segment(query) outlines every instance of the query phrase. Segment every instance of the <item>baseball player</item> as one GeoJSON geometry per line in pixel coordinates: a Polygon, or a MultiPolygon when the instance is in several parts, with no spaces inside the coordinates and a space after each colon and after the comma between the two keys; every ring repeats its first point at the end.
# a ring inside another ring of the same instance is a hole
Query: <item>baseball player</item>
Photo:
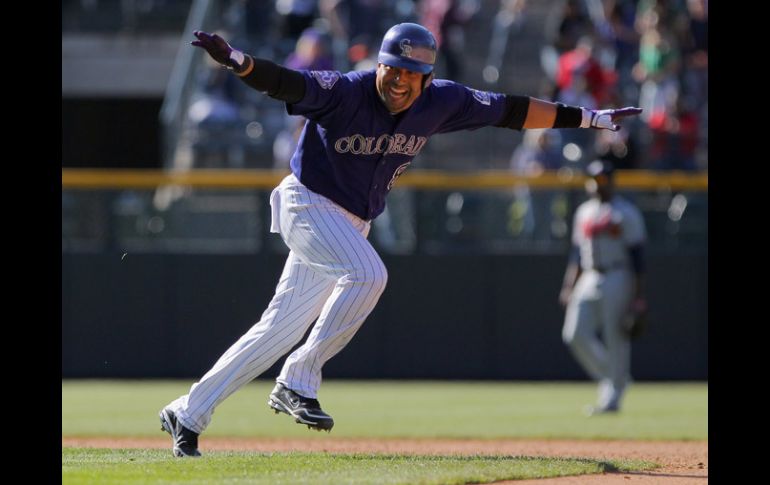
{"type": "Polygon", "coordinates": [[[382,41],[376,70],[350,72],[294,70],[237,51],[218,35],[197,31],[192,45],[200,47],[249,86],[287,104],[287,113],[308,118],[290,162],[291,172],[271,193],[271,231],[279,234],[290,250],[273,298],[259,321],[228,349],[189,391],[160,410],[161,427],[172,436],[175,456],[199,456],[197,436],[205,430],[218,403],[261,374],[299,342],[312,325],[306,341],[287,358],[267,403],[270,407],[315,430],[331,430],[335,421],[322,409],[317,399],[324,364],[349,342],[375,306],[387,283],[387,270],[367,239],[372,220],[383,211],[386,195],[432,135],[487,126],[507,128],[582,128],[617,129],[616,120],[642,112],[637,107],[596,111],[526,97],[478,91],[447,80],[433,79],[436,45],[433,35],[420,25],[405,22],[389,29],[382,41]]]}
{"type": "Polygon", "coordinates": [[[581,366],[591,377],[599,382],[597,404],[586,409],[589,415],[618,411],[630,378],[630,329],[625,325],[631,315],[642,316],[646,310],[642,279],[644,271],[643,248],[646,238],[646,232],[641,212],[630,202],[614,193],[613,167],[610,162],[597,160],[588,165],[586,187],[590,198],[577,208],[573,222],[572,249],[559,300],[566,308],[562,337],[581,366]],[[601,332],[602,340],[596,335],[601,332]]]}

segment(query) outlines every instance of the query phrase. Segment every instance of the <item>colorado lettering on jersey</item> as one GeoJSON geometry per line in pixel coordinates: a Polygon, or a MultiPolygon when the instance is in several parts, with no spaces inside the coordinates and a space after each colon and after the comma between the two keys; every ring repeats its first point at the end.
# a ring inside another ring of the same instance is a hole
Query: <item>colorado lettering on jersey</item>
{"type": "MultiPolygon", "coordinates": [[[[373,220],[383,212],[389,185],[397,168],[415,157],[419,157],[431,136],[497,125],[506,111],[506,98],[504,94],[482,91],[475,92],[463,85],[447,80],[435,79],[415,101],[414,105],[397,117],[386,115],[376,84],[377,70],[342,72],[300,70],[305,80],[305,95],[300,101],[286,104],[287,114],[305,116],[307,120],[290,163],[293,174],[309,189],[328,198],[364,220],[373,220]]],[[[433,51],[416,45],[413,40],[400,46],[411,55],[410,59],[432,63],[433,51]]]]}
{"type": "Polygon", "coordinates": [[[378,137],[365,137],[361,134],[357,134],[350,136],[337,139],[334,144],[335,151],[339,153],[347,153],[369,155],[381,153],[385,155],[393,153],[406,155],[412,157],[416,156],[427,142],[427,137],[420,136],[416,138],[413,134],[407,138],[405,135],[398,133],[394,135],[383,134],[378,137]]]}

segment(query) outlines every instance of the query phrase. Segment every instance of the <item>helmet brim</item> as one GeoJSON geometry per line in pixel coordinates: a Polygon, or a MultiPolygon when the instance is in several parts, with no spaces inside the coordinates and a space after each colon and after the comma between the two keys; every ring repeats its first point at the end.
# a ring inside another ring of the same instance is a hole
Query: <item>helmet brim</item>
{"type": "Polygon", "coordinates": [[[430,74],[433,70],[433,65],[424,63],[399,56],[381,52],[378,56],[378,62],[393,67],[397,67],[424,74],[430,74]]]}

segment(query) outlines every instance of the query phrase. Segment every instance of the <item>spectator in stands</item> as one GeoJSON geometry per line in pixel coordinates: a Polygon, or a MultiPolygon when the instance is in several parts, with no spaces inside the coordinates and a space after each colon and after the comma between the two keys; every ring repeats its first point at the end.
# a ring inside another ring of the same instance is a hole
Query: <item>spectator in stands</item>
{"type": "Polygon", "coordinates": [[[392,16],[390,2],[383,0],[319,0],[320,16],[328,22],[330,32],[332,36],[335,63],[339,69],[346,69],[351,68],[364,59],[370,52],[378,47],[378,43],[387,28],[388,18],[392,16]]]}
{"type": "Polygon", "coordinates": [[[478,3],[456,0],[420,0],[418,4],[420,23],[430,30],[436,39],[439,50],[439,57],[443,59],[446,71],[444,76],[451,79],[462,79],[463,69],[464,29],[476,13],[478,9],[478,3]]]}
{"type": "Polygon", "coordinates": [[[557,170],[563,166],[564,160],[562,153],[561,136],[558,130],[543,129],[525,130],[522,143],[515,149],[511,157],[510,166],[512,172],[522,175],[538,175],[547,170],[557,170]]]}
{"type": "Polygon", "coordinates": [[[310,27],[318,15],[318,0],[275,0],[275,7],[280,17],[280,32],[282,37],[288,39],[295,40],[299,38],[304,30],[310,27]]]}
{"type": "Polygon", "coordinates": [[[616,169],[635,169],[640,168],[640,159],[636,140],[631,134],[630,130],[624,126],[617,132],[606,132],[597,133],[594,150],[597,157],[607,161],[611,162],[616,169]]]}
{"type": "MultiPolygon", "coordinates": [[[[548,239],[551,233],[554,203],[558,203],[559,195],[553,191],[541,190],[532,192],[527,183],[518,183],[513,190],[513,201],[508,212],[508,232],[517,237],[526,237],[540,239],[548,239]]],[[[525,131],[522,142],[513,152],[510,163],[511,171],[517,175],[532,176],[540,175],[545,171],[556,171],[564,166],[564,158],[562,154],[562,137],[559,130],[539,129],[525,131]]]]}
{"type": "Polygon", "coordinates": [[[579,39],[585,35],[589,35],[593,33],[593,25],[589,17],[584,10],[581,0],[566,0],[559,15],[560,19],[558,25],[558,29],[555,35],[551,42],[560,54],[575,48],[579,39]]]}
{"type": "Polygon", "coordinates": [[[616,90],[621,100],[621,104],[638,101],[638,88],[632,76],[633,66],[638,62],[639,54],[639,45],[640,35],[635,29],[636,9],[633,0],[611,0],[605,3],[607,10],[607,20],[605,28],[601,30],[602,37],[612,48],[614,55],[612,66],[618,77],[616,90]]]}
{"type": "Polygon", "coordinates": [[[311,27],[304,30],[297,41],[295,49],[287,58],[284,65],[289,68],[295,69],[320,70],[330,70],[334,68],[331,50],[330,41],[326,33],[317,28],[311,27]]]}
{"type": "Polygon", "coordinates": [[[583,103],[591,103],[578,105],[594,108],[606,106],[610,101],[611,89],[616,78],[615,73],[605,71],[593,54],[594,41],[589,35],[580,38],[575,48],[564,53],[559,57],[556,82],[557,94],[555,99],[567,103],[572,103],[582,101],[578,96],[589,95],[582,99],[583,103]]]}
{"type": "Polygon", "coordinates": [[[677,97],[676,101],[665,109],[654,113],[649,121],[652,137],[650,149],[650,167],[659,170],[693,170],[697,168],[696,161],[696,150],[699,142],[698,133],[699,119],[696,111],[681,97],[677,97]]]}
{"type": "Polygon", "coordinates": [[[688,35],[684,41],[685,68],[683,74],[683,90],[686,97],[691,100],[697,114],[699,122],[698,126],[699,138],[697,152],[698,166],[707,167],[708,113],[708,4],[706,0],[688,0],[687,4],[689,16],[689,25],[688,35]]]}
{"type": "Polygon", "coordinates": [[[668,99],[678,95],[680,89],[678,77],[680,66],[680,51],[675,38],[668,27],[661,22],[661,18],[655,9],[651,8],[644,13],[637,23],[641,33],[639,56],[639,62],[634,66],[633,73],[634,77],[641,85],[640,104],[645,111],[642,116],[643,121],[648,121],[652,114],[664,109],[668,99]]]}
{"type": "Polygon", "coordinates": [[[193,99],[187,111],[192,144],[192,166],[198,168],[221,167],[229,163],[229,152],[231,148],[232,134],[239,132],[234,127],[240,120],[240,104],[243,100],[238,96],[243,90],[240,84],[220,68],[219,64],[206,57],[206,64],[199,80],[201,87],[199,92],[193,99]]]}

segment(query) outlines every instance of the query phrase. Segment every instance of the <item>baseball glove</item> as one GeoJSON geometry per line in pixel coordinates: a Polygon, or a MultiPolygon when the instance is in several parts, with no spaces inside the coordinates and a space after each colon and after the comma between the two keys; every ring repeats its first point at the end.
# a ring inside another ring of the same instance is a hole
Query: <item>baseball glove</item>
{"type": "Polygon", "coordinates": [[[624,331],[631,340],[635,339],[646,333],[648,325],[648,320],[646,311],[641,313],[630,313],[624,321],[624,331]]]}
{"type": "Polygon", "coordinates": [[[648,325],[647,312],[648,306],[646,300],[643,296],[639,295],[634,298],[631,303],[628,314],[623,323],[625,334],[631,339],[636,339],[645,333],[648,325]]]}

